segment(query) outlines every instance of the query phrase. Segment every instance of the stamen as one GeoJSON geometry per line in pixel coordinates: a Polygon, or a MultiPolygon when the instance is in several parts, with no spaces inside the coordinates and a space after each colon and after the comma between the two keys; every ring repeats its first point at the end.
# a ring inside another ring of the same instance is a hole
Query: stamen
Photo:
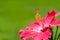
{"type": "Polygon", "coordinates": [[[40,16],[38,12],[39,12],[39,8],[37,8],[35,9],[36,15],[35,17],[37,21],[40,22],[41,20],[40,16]]]}
{"type": "Polygon", "coordinates": [[[38,22],[41,20],[40,15],[37,13],[35,17],[38,22]]]}
{"type": "Polygon", "coordinates": [[[36,8],[35,11],[37,14],[39,12],[39,8],[36,8]]]}

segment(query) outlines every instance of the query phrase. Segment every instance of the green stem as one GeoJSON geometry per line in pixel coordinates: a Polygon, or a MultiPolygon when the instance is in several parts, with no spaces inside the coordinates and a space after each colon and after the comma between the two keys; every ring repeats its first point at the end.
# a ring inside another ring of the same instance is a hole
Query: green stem
{"type": "Polygon", "coordinates": [[[58,38],[59,40],[60,35],[59,33],[57,40],[58,38]]]}
{"type": "Polygon", "coordinates": [[[53,40],[53,32],[51,28],[52,35],[50,39],[51,40],[53,40]]]}
{"type": "Polygon", "coordinates": [[[51,27],[50,29],[52,33],[51,39],[50,37],[49,40],[53,40],[53,32],[51,27]]]}
{"type": "Polygon", "coordinates": [[[58,29],[58,25],[56,31],[54,40],[57,40],[57,36],[59,35],[57,35],[58,29]]]}

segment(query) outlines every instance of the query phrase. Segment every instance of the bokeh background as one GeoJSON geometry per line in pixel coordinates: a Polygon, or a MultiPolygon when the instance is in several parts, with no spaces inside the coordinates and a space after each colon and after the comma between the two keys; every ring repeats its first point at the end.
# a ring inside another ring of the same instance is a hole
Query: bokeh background
{"type": "MultiPolygon", "coordinates": [[[[45,17],[48,12],[48,11],[52,10],[56,10],[60,12],[60,0],[0,0],[0,40],[21,40],[19,36],[19,30],[21,29],[25,29],[26,26],[34,21],[35,21],[35,14],[36,14],[34,10],[36,9],[34,8],[40,8],[40,12],[38,13],[42,16],[40,17],[45,17]]],[[[59,16],[57,17],[56,18],[56,19],[60,19],[60,16],[59,16]]],[[[60,32],[60,28],[59,26],[58,35],[60,32]]],[[[56,29],[55,30],[55,26],[53,29],[54,33],[56,29]]]]}

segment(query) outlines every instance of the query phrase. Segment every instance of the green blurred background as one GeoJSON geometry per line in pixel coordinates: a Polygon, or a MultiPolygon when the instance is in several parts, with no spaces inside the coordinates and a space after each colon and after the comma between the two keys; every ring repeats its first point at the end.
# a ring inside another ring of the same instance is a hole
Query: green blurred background
{"type": "MultiPolygon", "coordinates": [[[[21,29],[25,29],[26,26],[34,21],[35,21],[35,17],[34,17],[36,13],[34,12],[35,8],[40,8],[40,12],[38,13],[42,16],[40,17],[45,17],[48,12],[48,11],[52,10],[56,10],[60,12],[60,0],[0,0],[0,40],[21,40],[19,37],[19,30],[21,29]]],[[[60,19],[60,16],[58,16],[57,19],[60,19]]],[[[55,33],[55,30],[53,27],[54,30],[53,30],[55,33]]],[[[60,31],[59,33],[60,30],[58,32],[59,35],[60,31]]],[[[60,29],[60,27],[58,28],[60,29]]]]}

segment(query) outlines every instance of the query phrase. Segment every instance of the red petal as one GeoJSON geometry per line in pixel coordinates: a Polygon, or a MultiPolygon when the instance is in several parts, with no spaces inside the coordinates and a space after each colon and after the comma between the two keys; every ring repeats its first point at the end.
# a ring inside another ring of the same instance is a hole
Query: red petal
{"type": "Polygon", "coordinates": [[[56,26],[60,25],[60,20],[54,20],[51,24],[51,25],[56,26]]]}
{"type": "Polygon", "coordinates": [[[50,21],[54,20],[54,17],[59,14],[59,13],[53,10],[54,11],[48,12],[47,18],[46,16],[45,21],[45,25],[47,25],[47,26],[52,22],[50,21]]]}
{"type": "Polygon", "coordinates": [[[20,37],[25,40],[26,39],[30,38],[31,36],[31,31],[29,30],[21,30],[19,33],[20,37]]]}

